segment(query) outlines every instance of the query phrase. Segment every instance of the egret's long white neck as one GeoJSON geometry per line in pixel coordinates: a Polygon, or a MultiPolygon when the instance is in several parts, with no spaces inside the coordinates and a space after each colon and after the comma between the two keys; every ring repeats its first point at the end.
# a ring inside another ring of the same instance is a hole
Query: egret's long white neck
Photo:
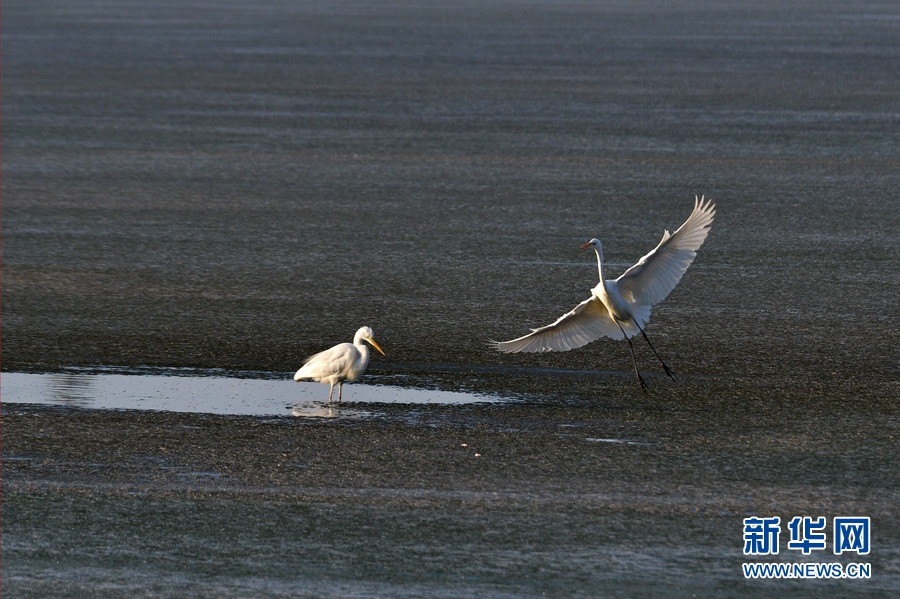
{"type": "Polygon", "coordinates": [[[600,282],[604,282],[603,268],[603,264],[602,247],[596,246],[595,245],[594,249],[597,256],[598,268],[599,278],[600,282]]]}
{"type": "Polygon", "coordinates": [[[364,342],[360,341],[360,342],[354,344],[357,348],[361,355],[361,361],[363,364],[367,364],[369,359],[369,348],[364,342]]]}
{"type": "Polygon", "coordinates": [[[360,364],[367,365],[369,358],[369,348],[364,339],[366,332],[363,328],[354,336],[353,344],[360,353],[360,364]]]}
{"type": "Polygon", "coordinates": [[[353,341],[353,345],[360,351],[364,358],[367,358],[369,350],[368,346],[363,339],[365,335],[364,331],[361,331],[356,334],[353,341]]]}

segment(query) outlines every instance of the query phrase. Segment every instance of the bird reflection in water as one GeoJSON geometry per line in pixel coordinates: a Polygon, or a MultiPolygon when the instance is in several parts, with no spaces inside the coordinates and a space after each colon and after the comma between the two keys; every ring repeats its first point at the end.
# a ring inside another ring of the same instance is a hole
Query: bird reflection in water
{"type": "Polygon", "coordinates": [[[295,417],[310,418],[338,418],[343,417],[358,418],[372,415],[370,412],[354,409],[343,408],[340,404],[332,402],[303,402],[294,404],[291,408],[291,415],[295,417]]]}
{"type": "Polygon", "coordinates": [[[79,407],[89,407],[95,401],[95,393],[92,389],[94,377],[82,374],[70,374],[61,373],[48,375],[49,391],[48,395],[53,403],[79,407]]]}

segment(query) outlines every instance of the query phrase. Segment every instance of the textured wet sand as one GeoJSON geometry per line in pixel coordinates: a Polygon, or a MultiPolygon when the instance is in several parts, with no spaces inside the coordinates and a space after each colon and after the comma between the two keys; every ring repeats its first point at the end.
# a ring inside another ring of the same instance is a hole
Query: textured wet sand
{"type": "Polygon", "coordinates": [[[305,356],[370,324],[388,355],[370,365],[388,383],[505,393],[515,402],[497,406],[390,406],[373,419],[304,420],[3,407],[3,588],[16,596],[558,596],[816,595],[881,596],[900,587],[900,534],[893,518],[898,502],[898,375],[896,290],[900,281],[897,13],[891,6],[809,3],[618,7],[456,4],[443,8],[267,3],[252,10],[239,4],[129,3],[87,8],[60,3],[5,2],[3,35],[3,370],[54,371],[66,366],[195,367],[291,373],[305,356]],[[536,356],[501,356],[484,345],[550,322],[582,300],[596,281],[596,265],[577,246],[597,235],[618,274],[687,218],[695,193],[714,197],[719,210],[711,235],[675,292],[655,310],[648,333],[680,378],[670,383],[644,346],[637,350],[652,393],[638,392],[626,345],[604,340],[574,352],[536,356]],[[741,576],[741,518],[751,514],[873,517],[873,579],[866,581],[746,583],[741,576]]]}
{"type": "MultiPolygon", "coordinates": [[[[118,412],[10,405],[4,407],[4,539],[6,584],[24,596],[147,593],[237,596],[252,594],[439,596],[517,595],[586,596],[689,596],[693,593],[763,596],[774,591],[772,585],[741,582],[741,519],[750,515],[867,514],[874,529],[873,580],[823,583],[835,595],[879,596],[896,586],[897,505],[900,500],[900,477],[895,466],[898,429],[891,402],[875,400],[848,419],[844,407],[822,399],[778,397],[734,406],[716,390],[695,389],[690,404],[660,406],[649,400],[629,405],[587,401],[570,405],[436,406],[381,406],[378,417],[362,420],[234,417],[146,412],[118,412]]],[[[799,596],[816,596],[823,588],[781,582],[799,596]]],[[[861,561],[828,555],[818,561],[861,561]]]]}

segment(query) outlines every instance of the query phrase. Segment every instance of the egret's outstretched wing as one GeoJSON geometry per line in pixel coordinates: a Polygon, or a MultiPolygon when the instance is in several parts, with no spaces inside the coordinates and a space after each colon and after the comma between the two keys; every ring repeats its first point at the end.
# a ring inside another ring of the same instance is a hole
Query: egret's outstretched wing
{"type": "Polygon", "coordinates": [[[622,332],[612,319],[603,303],[595,297],[591,297],[577,306],[552,324],[536,329],[531,333],[519,338],[503,342],[490,342],[496,349],[506,353],[557,351],[565,351],[580,347],[604,336],[621,339],[622,332]]]}
{"type": "Polygon", "coordinates": [[[296,373],[294,379],[299,380],[306,378],[317,379],[342,373],[348,370],[359,353],[352,343],[342,343],[318,353],[306,359],[303,366],[296,373]]]}
{"type": "Polygon", "coordinates": [[[623,297],[629,302],[642,305],[653,305],[663,300],[672,291],[694,259],[698,250],[706,238],[715,213],[715,205],[709,200],[695,198],[695,206],[691,215],[673,235],[666,230],[658,246],[643,257],[617,279],[618,288],[623,297]]]}

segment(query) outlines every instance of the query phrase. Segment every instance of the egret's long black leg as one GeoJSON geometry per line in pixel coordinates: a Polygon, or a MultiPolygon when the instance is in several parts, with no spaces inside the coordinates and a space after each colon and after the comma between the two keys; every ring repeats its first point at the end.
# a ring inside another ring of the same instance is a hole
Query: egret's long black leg
{"type": "Polygon", "coordinates": [[[341,403],[342,399],[342,387],[343,381],[341,381],[338,383],[339,389],[339,396],[338,403],[341,403]]]}
{"type": "Polygon", "coordinates": [[[621,326],[617,321],[617,324],[622,332],[625,338],[629,345],[630,350],[636,375],[639,381],[640,385],[642,391],[646,394],[648,393],[648,388],[644,380],[640,374],[636,363],[636,359],[634,351],[632,342],[625,332],[621,326]]]}
{"type": "Polygon", "coordinates": [[[632,318],[633,321],[640,331],[642,335],[647,342],[654,354],[657,358],[662,366],[666,374],[673,380],[676,378],[674,374],[668,367],[661,358],[655,349],[644,331],[636,321],[632,318]]]}

